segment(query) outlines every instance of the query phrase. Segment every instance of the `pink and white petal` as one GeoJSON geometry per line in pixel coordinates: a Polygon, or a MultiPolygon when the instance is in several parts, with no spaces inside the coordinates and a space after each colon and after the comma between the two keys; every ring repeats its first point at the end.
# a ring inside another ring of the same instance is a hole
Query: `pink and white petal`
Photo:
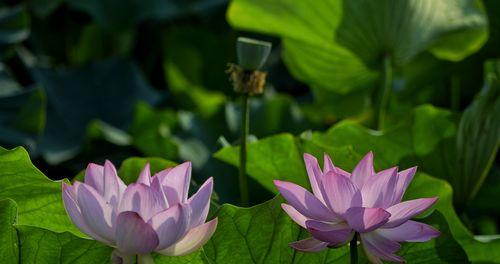
{"type": "Polygon", "coordinates": [[[151,179],[150,164],[148,163],[147,162],[143,169],[139,175],[138,179],[137,179],[136,183],[141,183],[145,185],[150,186],[151,183],[151,179]]]}
{"type": "Polygon", "coordinates": [[[292,206],[299,212],[308,218],[326,221],[330,221],[333,219],[339,218],[329,209],[316,197],[301,186],[288,182],[284,181],[274,180],[274,183],[277,187],[282,196],[286,199],[288,203],[292,206]]]}
{"type": "Polygon", "coordinates": [[[347,177],[343,175],[330,171],[324,175],[323,179],[323,183],[321,186],[325,199],[326,204],[337,214],[342,214],[346,212],[348,208],[353,207],[361,206],[362,202],[361,194],[359,190],[353,182],[347,177]]]}
{"type": "Polygon", "coordinates": [[[401,201],[407,188],[413,179],[413,177],[416,173],[417,167],[413,167],[402,171],[398,173],[397,182],[395,190],[394,199],[392,202],[392,205],[402,202],[401,201]]]}
{"type": "Polygon", "coordinates": [[[345,176],[350,177],[351,174],[338,167],[334,166],[334,165],[330,157],[325,153],[324,154],[324,159],[323,174],[325,174],[329,171],[333,171],[339,174],[341,174],[345,176]]]}
{"type": "Polygon", "coordinates": [[[287,204],[283,203],[282,202],[281,206],[284,211],[289,215],[291,219],[299,225],[304,228],[306,228],[305,222],[309,219],[299,212],[293,207],[287,204]]]}
{"type": "Polygon", "coordinates": [[[310,238],[309,238],[290,243],[289,246],[295,249],[296,250],[304,252],[318,252],[324,249],[328,246],[328,243],[321,241],[318,240],[312,237],[310,238]]]}
{"type": "Polygon", "coordinates": [[[97,164],[91,163],[86,167],[85,174],[84,183],[92,187],[97,190],[99,194],[104,195],[104,167],[97,164]]]}
{"type": "Polygon", "coordinates": [[[405,262],[404,259],[394,254],[396,252],[401,248],[400,244],[383,237],[375,232],[369,232],[371,233],[360,234],[361,239],[361,243],[368,259],[373,263],[382,263],[381,259],[383,260],[401,263],[405,262]]]}
{"type": "Polygon", "coordinates": [[[431,226],[423,223],[415,222],[417,221],[408,220],[408,221],[394,228],[387,228],[389,229],[382,228],[375,231],[384,237],[393,241],[400,242],[425,242],[439,236],[440,232],[431,226]]]}
{"type": "Polygon", "coordinates": [[[157,251],[158,253],[171,256],[181,256],[189,254],[195,251],[201,247],[211,238],[215,231],[217,226],[218,220],[216,217],[215,219],[191,229],[182,239],[173,245],[165,249],[157,251]]]}
{"type": "Polygon", "coordinates": [[[312,190],[313,194],[321,201],[324,202],[324,200],[320,189],[321,179],[323,174],[319,166],[317,159],[313,156],[309,154],[305,153],[303,156],[305,164],[312,190]]]}
{"type": "Polygon", "coordinates": [[[312,220],[308,220],[306,223],[307,229],[311,234],[315,238],[323,242],[327,242],[329,247],[338,247],[343,245],[349,242],[352,238],[354,234],[353,229],[344,223],[335,224],[325,223],[320,221],[312,220]]]}
{"type": "Polygon", "coordinates": [[[159,178],[165,194],[167,198],[169,205],[173,205],[177,203],[185,203],[187,200],[188,193],[191,176],[191,171],[192,167],[191,162],[185,162],[173,168],[159,172],[154,176],[159,178]]]}
{"type": "Polygon", "coordinates": [[[190,210],[190,221],[188,229],[190,229],[200,225],[204,223],[207,217],[209,211],[212,192],[213,190],[213,179],[211,176],[199,189],[193,196],[188,199],[187,203],[190,210]]]}
{"type": "Polygon", "coordinates": [[[76,199],[76,194],[73,189],[74,187],[67,184],[63,182],[62,185],[63,201],[65,209],[71,220],[78,228],[82,232],[95,239],[104,243],[110,243],[105,239],[104,239],[92,231],[85,222],[85,221],[77,204],[76,199]]]}
{"type": "Polygon", "coordinates": [[[158,205],[158,210],[161,211],[166,210],[169,206],[168,202],[165,195],[159,179],[157,177],[153,177],[151,181],[150,190],[152,193],[155,200],[155,203],[157,207],[158,205]]]}
{"type": "Polygon", "coordinates": [[[356,184],[359,189],[361,189],[366,181],[366,180],[375,175],[375,172],[373,166],[373,154],[370,150],[364,157],[356,166],[353,171],[351,175],[351,177],[352,181],[356,184]]]}
{"type": "Polygon", "coordinates": [[[164,249],[172,245],[176,242],[185,234],[189,220],[187,216],[186,208],[181,205],[183,204],[176,204],[166,210],[159,213],[151,218],[148,222],[158,235],[159,239],[159,243],[156,250],[164,249]]]}
{"type": "Polygon", "coordinates": [[[363,202],[363,206],[366,207],[386,208],[391,206],[394,199],[395,192],[397,181],[397,174],[398,168],[394,167],[389,169],[384,170],[378,173],[373,177],[367,179],[361,190],[363,202]]]}
{"type": "Polygon", "coordinates": [[[152,187],[139,183],[131,183],[126,189],[123,195],[120,203],[118,209],[119,212],[130,211],[136,212],[141,215],[141,216],[146,222],[153,216],[162,211],[166,209],[165,201],[161,199],[161,193],[157,193],[152,187]]]}
{"type": "Polygon", "coordinates": [[[355,230],[360,233],[365,233],[370,232],[384,225],[388,220],[391,214],[381,208],[374,208],[356,207],[348,209],[344,216],[349,226],[355,230]]]}
{"type": "Polygon", "coordinates": [[[383,227],[386,228],[391,228],[396,227],[402,224],[413,217],[423,212],[431,207],[438,199],[437,197],[435,198],[423,198],[412,200],[406,201],[392,206],[386,209],[391,215],[388,221],[383,227]]]}
{"type": "Polygon", "coordinates": [[[113,208],[117,207],[120,201],[122,193],[125,190],[126,186],[123,182],[118,176],[115,166],[108,160],[106,160],[104,166],[104,200],[110,204],[113,208]]]}
{"type": "Polygon", "coordinates": [[[135,212],[129,211],[122,212],[117,216],[116,225],[116,242],[118,250],[125,253],[134,254],[146,254],[151,252],[158,246],[159,238],[154,229],[140,217],[140,215],[135,212]]]}
{"type": "Polygon", "coordinates": [[[107,204],[95,189],[85,184],[79,184],[74,186],[78,188],[76,192],[77,199],[76,201],[80,209],[83,219],[87,225],[91,232],[102,238],[106,244],[114,244],[114,217],[116,217],[113,212],[113,208],[107,204]]]}

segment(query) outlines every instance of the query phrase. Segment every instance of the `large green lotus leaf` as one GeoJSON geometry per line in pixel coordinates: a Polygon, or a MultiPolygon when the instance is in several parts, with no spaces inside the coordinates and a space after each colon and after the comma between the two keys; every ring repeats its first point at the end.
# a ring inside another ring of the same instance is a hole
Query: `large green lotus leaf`
{"type": "Polygon", "coordinates": [[[30,21],[28,13],[22,5],[20,5],[13,7],[6,7],[4,6],[0,7],[0,50],[4,45],[18,43],[24,40],[29,36],[30,30],[30,21]]]}
{"type": "Polygon", "coordinates": [[[264,0],[236,0],[231,3],[227,14],[230,24],[236,28],[269,34],[281,37],[284,47],[283,54],[286,64],[295,77],[311,85],[344,93],[361,87],[373,85],[378,75],[377,69],[383,57],[390,56],[394,65],[401,66],[407,63],[420,53],[427,50],[431,52],[437,57],[448,60],[460,60],[479,49],[487,39],[487,21],[478,1],[462,0],[458,1],[452,0],[441,1],[423,0],[398,1],[394,0],[375,1],[363,0],[350,1],[332,0],[322,1],[264,0]]]}
{"type": "Polygon", "coordinates": [[[27,4],[29,8],[30,9],[37,15],[41,17],[46,17],[54,12],[63,2],[63,0],[26,0],[27,4]]]}
{"type": "Polygon", "coordinates": [[[69,4],[74,8],[85,12],[92,16],[94,20],[106,28],[116,30],[124,30],[133,28],[136,24],[145,20],[170,20],[182,16],[200,13],[224,4],[228,0],[192,0],[179,2],[171,0],[147,0],[143,1],[135,0],[108,0],[104,1],[98,0],[68,0],[69,4]]]}
{"type": "Polygon", "coordinates": [[[50,180],[31,163],[28,153],[22,147],[11,150],[0,148],[0,162],[1,166],[0,173],[0,198],[8,198],[14,200],[18,206],[17,224],[44,228],[58,232],[69,231],[77,234],[81,234],[70,221],[63,206],[61,195],[61,183],[50,180]]]}
{"type": "Polygon", "coordinates": [[[14,227],[16,221],[17,213],[17,207],[14,201],[7,199],[2,199],[0,202],[0,262],[7,264],[16,264],[19,262],[18,235],[14,227]]]}
{"type": "Polygon", "coordinates": [[[19,247],[21,263],[45,263],[49,264],[54,263],[77,263],[81,264],[94,263],[108,263],[113,249],[97,241],[78,237],[68,232],[58,233],[48,230],[40,228],[28,226],[18,225],[16,227],[19,238],[19,247]]]}
{"type": "Polygon", "coordinates": [[[160,97],[146,81],[137,67],[132,63],[122,60],[108,60],[78,69],[70,70],[60,70],[38,69],[34,71],[35,78],[45,89],[47,96],[47,124],[40,144],[44,157],[51,163],[58,163],[74,156],[79,151],[84,140],[89,122],[96,119],[107,123],[119,129],[126,129],[130,124],[135,104],[142,100],[154,104],[160,97]]]}

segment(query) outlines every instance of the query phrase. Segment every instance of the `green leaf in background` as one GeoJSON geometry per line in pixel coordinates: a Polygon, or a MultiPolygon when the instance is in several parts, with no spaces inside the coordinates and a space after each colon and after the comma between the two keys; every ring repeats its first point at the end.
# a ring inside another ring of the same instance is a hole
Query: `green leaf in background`
{"type": "Polygon", "coordinates": [[[7,150],[0,147],[0,164],[2,164],[0,171],[0,199],[5,198],[11,199],[17,203],[18,207],[17,224],[32,226],[48,229],[57,232],[69,231],[77,234],[81,234],[70,221],[63,206],[61,195],[61,183],[51,181],[31,163],[28,153],[23,148],[19,147],[12,150],[7,150]]]}
{"type": "Polygon", "coordinates": [[[364,0],[348,1],[329,0],[325,1],[305,1],[301,3],[290,0],[285,1],[271,0],[234,0],[228,10],[228,21],[236,28],[281,36],[284,47],[283,56],[288,67],[295,77],[311,85],[344,93],[359,88],[364,88],[373,84],[378,74],[371,67],[378,67],[383,56],[389,55],[396,66],[405,64],[418,54],[426,50],[433,52],[437,57],[449,60],[459,60],[478,50],[487,39],[487,19],[479,7],[479,2],[466,0],[454,1],[413,0],[405,1],[386,0],[378,2],[364,0]]]}
{"type": "Polygon", "coordinates": [[[196,0],[184,1],[180,3],[170,0],[148,0],[144,1],[130,0],[123,1],[119,0],[108,0],[104,1],[98,0],[68,0],[69,4],[74,8],[88,13],[96,21],[104,27],[108,29],[117,30],[125,30],[133,28],[137,24],[145,20],[170,20],[182,16],[204,12],[211,8],[224,4],[227,0],[196,0]]]}
{"type": "MultiPolygon", "coordinates": [[[[290,134],[282,134],[273,136],[248,144],[247,165],[249,175],[271,192],[277,192],[272,180],[289,180],[303,186],[309,186],[304,166],[302,160],[302,156],[296,145],[295,138],[290,134]]],[[[214,157],[237,167],[239,166],[239,147],[226,147],[215,153],[214,157]]]]}
{"type": "Polygon", "coordinates": [[[16,224],[17,210],[17,206],[13,200],[7,199],[1,199],[0,202],[0,262],[6,264],[18,264],[19,260],[18,235],[14,227],[15,222],[16,224]]]}
{"type": "Polygon", "coordinates": [[[27,3],[28,8],[33,11],[36,15],[42,17],[46,17],[51,14],[62,4],[64,0],[28,0],[27,3]]]}
{"type": "Polygon", "coordinates": [[[74,156],[78,151],[83,143],[89,122],[96,119],[107,123],[119,129],[126,129],[130,124],[135,104],[141,101],[155,103],[159,100],[159,96],[145,80],[137,67],[132,63],[122,60],[109,60],[75,70],[59,70],[37,69],[34,73],[37,81],[42,85],[46,92],[48,101],[47,124],[40,144],[45,158],[49,163],[58,163],[74,156]]]}
{"type": "Polygon", "coordinates": [[[145,156],[155,156],[170,159],[176,159],[178,155],[178,147],[172,137],[173,132],[177,125],[177,117],[176,113],[170,110],[157,111],[147,104],[143,103],[139,103],[136,107],[132,124],[130,130],[130,134],[133,140],[133,145],[142,152],[145,156]]]}
{"type": "Polygon", "coordinates": [[[485,63],[485,83],[483,88],[471,104],[465,111],[461,119],[457,136],[457,169],[455,174],[451,176],[451,181],[457,194],[456,197],[456,202],[461,205],[471,201],[477,193],[482,185],[494,161],[500,145],[500,119],[497,114],[500,113],[500,61],[496,60],[485,63]]]}
{"type": "Polygon", "coordinates": [[[13,147],[20,145],[27,146],[32,153],[35,156],[37,152],[37,142],[40,135],[43,131],[45,124],[45,100],[45,96],[42,89],[38,88],[33,88],[14,92],[5,96],[0,96],[0,142],[5,146],[13,147]]]}
{"type": "Polygon", "coordinates": [[[30,31],[30,21],[28,13],[22,5],[19,5],[14,7],[10,7],[0,6],[0,51],[5,45],[19,43],[26,39],[29,35],[30,31]]]}
{"type": "Polygon", "coordinates": [[[129,184],[136,181],[140,173],[143,169],[146,164],[149,163],[152,174],[173,166],[177,165],[177,163],[167,160],[160,158],[138,158],[132,157],[134,158],[129,158],[124,161],[121,165],[118,171],[118,174],[126,184],[129,184]]]}

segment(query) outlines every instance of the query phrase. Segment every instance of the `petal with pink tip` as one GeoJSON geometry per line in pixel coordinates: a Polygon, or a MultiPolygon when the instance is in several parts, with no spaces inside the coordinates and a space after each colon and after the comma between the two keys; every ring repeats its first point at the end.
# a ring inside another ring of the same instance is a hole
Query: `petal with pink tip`
{"type": "Polygon", "coordinates": [[[343,214],[351,207],[361,206],[362,202],[361,194],[355,184],[351,182],[350,178],[331,171],[324,175],[322,187],[322,190],[324,194],[326,204],[337,214],[343,214]]]}
{"type": "Polygon", "coordinates": [[[112,207],[116,208],[120,202],[121,196],[126,187],[122,180],[118,177],[116,169],[112,163],[108,160],[106,160],[104,166],[104,200],[109,203],[112,207]]]}
{"type": "Polygon", "coordinates": [[[330,221],[338,217],[330,210],[316,197],[300,186],[292,183],[283,181],[275,180],[274,183],[277,187],[282,196],[286,199],[288,203],[292,206],[299,212],[308,218],[326,221],[330,221]]]}
{"type": "Polygon", "coordinates": [[[295,249],[296,250],[304,252],[318,252],[324,249],[328,246],[327,242],[320,241],[314,238],[308,238],[306,239],[305,239],[290,243],[289,246],[295,249]]]}
{"type": "Polygon", "coordinates": [[[309,219],[306,217],[295,209],[295,208],[287,204],[283,203],[282,202],[281,206],[284,211],[289,215],[292,220],[301,226],[301,227],[306,228],[305,222],[309,219]]]}
{"type": "Polygon", "coordinates": [[[346,223],[332,224],[314,220],[307,220],[306,223],[307,229],[311,234],[315,238],[323,242],[327,242],[329,247],[338,247],[343,245],[349,242],[352,238],[354,234],[353,229],[349,227],[346,223]]]}
{"type": "Polygon", "coordinates": [[[387,228],[389,229],[382,228],[376,231],[381,235],[390,240],[398,242],[425,242],[440,235],[439,231],[428,225],[410,220],[394,228],[387,228]]]}
{"type": "Polygon", "coordinates": [[[319,187],[321,183],[322,174],[323,174],[321,170],[320,169],[318,162],[316,158],[309,154],[305,153],[303,156],[308,176],[311,186],[313,194],[321,201],[324,202],[324,200],[319,187]]]}
{"type": "Polygon", "coordinates": [[[187,203],[190,210],[190,218],[189,229],[193,228],[200,225],[204,223],[207,217],[209,211],[211,195],[213,190],[213,179],[211,176],[199,189],[193,196],[189,198],[187,203]]]}
{"type": "Polygon", "coordinates": [[[73,189],[74,187],[67,184],[63,182],[62,187],[63,201],[65,209],[71,220],[78,228],[82,232],[95,239],[104,243],[110,243],[105,239],[104,239],[92,231],[85,222],[85,221],[77,204],[76,199],[76,194],[73,189]]]}
{"type": "Polygon", "coordinates": [[[136,183],[141,183],[145,185],[150,186],[151,182],[151,179],[150,164],[148,163],[147,162],[143,169],[139,175],[138,180],[137,179],[136,183]]]}
{"type": "Polygon", "coordinates": [[[395,189],[394,200],[390,203],[393,205],[401,202],[402,199],[407,188],[413,179],[413,177],[416,173],[417,167],[413,167],[399,172],[397,178],[397,183],[395,189]]]}
{"type": "Polygon", "coordinates": [[[324,166],[323,173],[325,174],[329,171],[333,171],[339,174],[341,174],[345,176],[350,177],[351,174],[340,168],[335,166],[334,165],[330,157],[325,153],[324,154],[324,166]]]}
{"type": "Polygon", "coordinates": [[[107,204],[97,192],[95,189],[85,184],[75,184],[77,191],[75,192],[77,197],[77,203],[80,209],[82,217],[91,231],[105,240],[107,244],[113,244],[114,240],[114,230],[113,225],[115,214],[114,216],[112,207],[107,204]]]}
{"type": "Polygon", "coordinates": [[[188,224],[188,220],[186,209],[182,204],[176,204],[166,210],[159,213],[151,218],[148,222],[152,227],[158,235],[159,239],[159,243],[156,249],[159,250],[164,249],[170,246],[180,239],[185,233],[187,229],[188,224]]]}
{"type": "Polygon", "coordinates": [[[84,183],[92,187],[96,190],[97,190],[99,194],[104,195],[104,167],[93,163],[89,163],[85,171],[85,174],[84,183]]]}
{"type": "Polygon", "coordinates": [[[358,207],[354,207],[347,210],[346,214],[344,216],[350,227],[360,233],[365,233],[370,232],[380,227],[386,223],[391,215],[391,214],[381,208],[372,208],[358,207]]]}
{"type": "Polygon", "coordinates": [[[173,168],[166,170],[158,172],[154,177],[158,177],[163,188],[168,201],[169,205],[173,205],[177,203],[185,203],[187,200],[188,193],[191,176],[191,169],[192,167],[191,162],[185,162],[173,168]]]}
{"type": "Polygon", "coordinates": [[[151,226],[145,222],[136,212],[126,211],[127,212],[122,212],[117,216],[116,223],[116,238],[117,248],[122,252],[132,254],[146,254],[151,252],[158,246],[159,240],[158,236],[151,226]]]}
{"type": "Polygon", "coordinates": [[[397,183],[397,174],[398,168],[394,167],[389,169],[384,170],[376,174],[375,176],[368,179],[361,190],[363,202],[364,207],[386,208],[391,206],[394,199],[396,185],[397,183]]]}
{"type": "Polygon", "coordinates": [[[189,254],[195,251],[204,245],[211,237],[216,230],[218,218],[215,219],[191,229],[180,241],[171,246],[166,249],[157,251],[160,253],[171,256],[181,256],[189,254]]]}
{"type": "Polygon", "coordinates": [[[396,227],[402,224],[413,217],[423,212],[432,206],[437,200],[437,198],[422,198],[420,199],[410,200],[392,206],[386,209],[391,215],[388,222],[382,227],[389,228],[396,227]]]}
{"type": "Polygon", "coordinates": [[[368,179],[374,175],[375,175],[375,172],[373,166],[373,154],[370,150],[364,157],[356,166],[353,171],[351,175],[351,178],[353,182],[357,185],[357,187],[361,189],[366,181],[368,179]]]}
{"type": "Polygon", "coordinates": [[[393,253],[397,252],[401,248],[400,244],[396,242],[392,241],[381,236],[375,232],[369,232],[371,233],[360,234],[361,239],[361,243],[364,251],[369,260],[373,263],[378,263],[382,264],[381,258],[383,260],[401,263],[405,260],[393,253]]]}

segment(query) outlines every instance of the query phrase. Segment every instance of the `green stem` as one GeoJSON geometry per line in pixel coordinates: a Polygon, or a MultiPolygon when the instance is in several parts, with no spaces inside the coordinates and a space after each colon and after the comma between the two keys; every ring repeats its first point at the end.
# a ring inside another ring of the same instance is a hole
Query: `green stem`
{"type": "Polygon", "coordinates": [[[248,181],[246,173],[247,149],[247,141],[249,126],[249,115],[248,94],[243,94],[242,98],[241,119],[240,152],[240,162],[239,179],[240,197],[242,206],[247,206],[249,201],[248,186],[248,181]]]}
{"type": "Polygon", "coordinates": [[[357,233],[355,233],[353,238],[350,242],[350,263],[352,264],[356,264],[358,263],[357,248],[357,233]]]}
{"type": "Polygon", "coordinates": [[[389,100],[392,88],[392,70],[391,59],[389,55],[384,57],[383,66],[383,71],[382,92],[379,108],[378,119],[378,127],[377,125],[378,130],[383,130],[385,123],[386,113],[388,108],[389,100]]]}

